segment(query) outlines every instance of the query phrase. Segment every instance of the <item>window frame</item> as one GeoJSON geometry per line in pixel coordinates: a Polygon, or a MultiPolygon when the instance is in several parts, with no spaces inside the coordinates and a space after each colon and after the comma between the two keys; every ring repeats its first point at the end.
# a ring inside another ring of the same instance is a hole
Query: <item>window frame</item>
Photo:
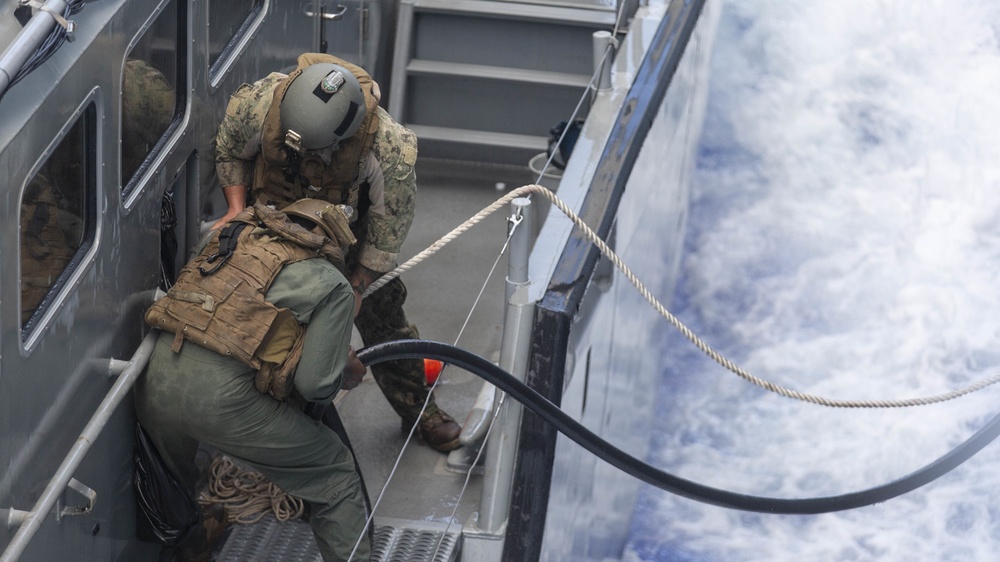
{"type": "MultiPolygon", "coordinates": [[[[207,49],[205,55],[209,70],[209,84],[213,90],[218,88],[226,75],[233,66],[235,62],[262,28],[267,15],[271,9],[272,0],[261,0],[261,5],[250,11],[232,36],[228,39],[216,60],[212,62],[211,43],[211,28],[208,32],[207,49]]],[[[207,7],[207,16],[210,21],[213,1],[225,5],[225,0],[208,0],[207,7]]]]}
{"type": "Polygon", "coordinates": [[[118,177],[121,196],[125,209],[130,209],[148,184],[151,172],[157,168],[156,163],[161,161],[170,153],[169,146],[175,141],[189,110],[190,70],[190,47],[188,39],[190,35],[190,20],[187,0],[165,0],[135,34],[127,47],[120,65],[119,91],[117,100],[119,120],[118,127],[118,169],[116,173],[118,177]],[[176,72],[174,88],[175,101],[174,110],[170,123],[127,182],[122,175],[124,152],[122,144],[124,121],[124,93],[125,65],[136,48],[153,28],[160,17],[165,15],[166,10],[172,3],[176,8],[176,45],[175,60],[176,72]]]}
{"type": "Polygon", "coordinates": [[[103,229],[104,202],[101,165],[103,150],[101,140],[104,133],[101,89],[95,86],[77,107],[32,167],[20,187],[18,198],[18,222],[17,267],[18,275],[17,308],[20,342],[24,351],[29,352],[37,345],[48,327],[68,299],[70,293],[78,287],[83,277],[91,268],[100,244],[100,236],[103,229]],[[23,257],[21,248],[22,232],[22,218],[21,211],[29,185],[56,153],[62,142],[67,139],[78,123],[83,123],[84,157],[87,163],[84,190],[83,218],[85,222],[80,245],[25,323],[20,321],[23,310],[23,257]]]}

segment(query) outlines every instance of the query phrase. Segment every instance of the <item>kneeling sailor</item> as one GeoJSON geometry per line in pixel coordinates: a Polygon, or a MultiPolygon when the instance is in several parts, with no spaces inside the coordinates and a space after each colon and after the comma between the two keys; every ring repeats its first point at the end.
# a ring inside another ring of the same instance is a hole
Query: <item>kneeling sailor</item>
{"type": "Polygon", "coordinates": [[[204,250],[181,270],[176,285],[145,314],[147,323],[162,330],[144,376],[137,383],[135,397],[138,418],[173,474],[194,494],[199,472],[194,461],[199,441],[255,467],[284,491],[310,504],[310,522],[324,561],[347,560],[359,536],[362,540],[353,560],[369,560],[370,544],[363,532],[366,516],[361,482],[350,450],[332,430],[303,413],[306,403],[329,404],[338,389],[356,386],[366,371],[350,348],[355,293],[343,274],[344,254],[355,241],[348,224],[349,207],[304,198],[278,212],[260,203],[243,211],[216,233],[204,250]]]}

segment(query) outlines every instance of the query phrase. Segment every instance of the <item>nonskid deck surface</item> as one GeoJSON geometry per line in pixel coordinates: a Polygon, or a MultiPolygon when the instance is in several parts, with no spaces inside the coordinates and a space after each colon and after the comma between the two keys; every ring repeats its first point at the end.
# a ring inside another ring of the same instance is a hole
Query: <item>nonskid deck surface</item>
{"type": "MultiPolygon", "coordinates": [[[[279,521],[270,513],[254,525],[237,525],[230,531],[223,547],[213,558],[216,562],[323,562],[309,524],[303,520],[279,521]]],[[[446,529],[446,525],[392,520],[376,521],[373,544],[371,562],[449,562],[457,560],[461,527],[455,526],[446,529]]]]}
{"type": "MultiPolygon", "coordinates": [[[[471,451],[460,450],[449,455],[435,451],[413,439],[395,466],[408,434],[369,374],[361,385],[340,399],[338,410],[349,435],[372,502],[377,503],[373,560],[395,561],[458,560],[462,527],[477,513],[480,494],[479,470],[469,477],[459,467],[471,451]],[[446,532],[447,536],[436,557],[432,557],[439,538],[446,532]],[[378,498],[390,474],[394,474],[382,498],[378,498]]],[[[505,241],[507,209],[498,211],[423,263],[402,276],[409,292],[404,308],[410,321],[418,327],[421,338],[453,344],[462,331],[458,346],[494,361],[499,357],[504,304],[503,298],[507,259],[502,257],[464,331],[463,325],[505,241]]],[[[420,161],[418,165],[418,192],[416,217],[399,259],[402,263],[505,194],[495,186],[502,181],[508,190],[534,181],[527,169],[420,161]]],[[[321,560],[307,521],[279,522],[270,516],[255,524],[233,526],[215,558],[216,562],[243,560],[321,560]]],[[[460,369],[447,367],[435,392],[438,405],[463,424],[483,383],[481,379],[460,369]]],[[[355,332],[355,348],[362,346],[355,332]]]]}

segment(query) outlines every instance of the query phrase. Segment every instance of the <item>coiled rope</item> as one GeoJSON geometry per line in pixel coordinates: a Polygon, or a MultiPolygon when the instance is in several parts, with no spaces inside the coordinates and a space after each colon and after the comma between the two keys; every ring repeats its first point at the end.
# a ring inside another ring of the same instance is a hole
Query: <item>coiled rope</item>
{"type": "Polygon", "coordinates": [[[256,470],[242,468],[226,455],[219,455],[211,463],[209,489],[207,494],[198,499],[200,505],[219,504],[224,506],[230,522],[242,524],[252,524],[258,522],[268,513],[273,513],[277,521],[286,521],[300,518],[304,513],[304,501],[286,493],[256,470]]]}
{"type": "Polygon", "coordinates": [[[948,401],[979,390],[1000,382],[1000,374],[992,376],[953,391],[931,396],[896,400],[850,400],[832,399],[793,390],[755,376],[712,348],[666,309],[624,263],[590,227],[550,190],[541,185],[531,184],[514,189],[442,237],[426,249],[374,282],[363,295],[366,296],[426,259],[491,214],[516,198],[535,193],[546,198],[569,218],[600,251],[607,258],[615,265],[653,308],[700,350],[720,365],[747,381],[778,395],[818,405],[837,408],[898,408],[928,405],[948,401]]]}

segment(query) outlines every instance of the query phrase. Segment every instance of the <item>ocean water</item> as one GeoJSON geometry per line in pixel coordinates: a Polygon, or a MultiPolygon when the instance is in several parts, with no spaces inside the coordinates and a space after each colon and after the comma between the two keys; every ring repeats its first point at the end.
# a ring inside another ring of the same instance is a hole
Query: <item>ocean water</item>
{"type": "MultiPolygon", "coordinates": [[[[716,349],[756,375],[792,389],[837,399],[899,399],[940,394],[1000,372],[1000,2],[989,0],[711,0],[724,2],[712,63],[710,98],[693,188],[682,280],[670,310],[716,349]]],[[[746,494],[793,498],[843,494],[895,480],[928,463],[962,442],[1000,411],[1000,387],[942,404],[893,410],[833,409],[789,400],[754,387],[708,359],[673,332],[664,343],[664,370],[651,463],[689,479],[746,494]]],[[[782,516],[735,511],[702,504],[649,488],[640,496],[624,561],[987,561],[1000,559],[1000,443],[995,443],[949,474],[916,491],[876,506],[815,516],[782,516]]]]}

